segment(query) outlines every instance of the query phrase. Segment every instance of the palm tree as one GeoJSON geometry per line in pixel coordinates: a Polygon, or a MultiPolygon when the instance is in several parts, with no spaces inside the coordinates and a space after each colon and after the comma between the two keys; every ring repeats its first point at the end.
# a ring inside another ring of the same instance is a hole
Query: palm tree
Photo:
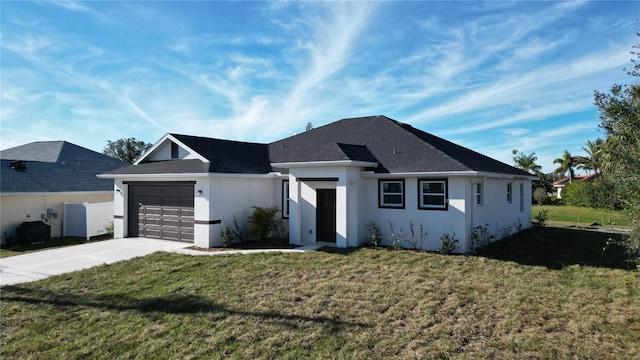
{"type": "Polygon", "coordinates": [[[575,159],[579,169],[584,169],[588,171],[593,170],[597,174],[601,172],[603,166],[604,160],[602,154],[602,149],[604,142],[603,138],[598,138],[594,141],[590,141],[590,140],[586,142],[586,147],[581,147],[587,154],[587,156],[579,156],[575,159]]]}
{"type": "Polygon", "coordinates": [[[569,175],[569,183],[571,183],[574,176],[574,172],[573,168],[575,164],[575,158],[567,151],[569,150],[564,150],[562,157],[558,158],[553,161],[554,164],[559,164],[559,167],[554,171],[559,174],[563,174],[568,173],[569,175]]]}
{"type": "Polygon", "coordinates": [[[514,155],[513,159],[516,167],[522,170],[533,174],[540,177],[542,175],[541,171],[540,171],[542,167],[535,163],[538,159],[534,152],[527,155],[514,149],[511,153],[514,155]]]}

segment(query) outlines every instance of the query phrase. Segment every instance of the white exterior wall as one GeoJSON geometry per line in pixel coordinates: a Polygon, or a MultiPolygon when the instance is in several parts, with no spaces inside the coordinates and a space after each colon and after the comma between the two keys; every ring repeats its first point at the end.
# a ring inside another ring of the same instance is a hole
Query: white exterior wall
{"type": "Polygon", "coordinates": [[[290,243],[295,244],[305,244],[316,243],[316,213],[317,189],[336,189],[336,246],[341,247],[351,247],[360,245],[357,240],[360,236],[361,229],[359,225],[359,214],[361,207],[359,202],[360,186],[360,168],[354,167],[322,166],[324,167],[314,167],[294,168],[290,169],[290,195],[291,199],[290,212],[290,243]],[[337,178],[339,181],[322,181],[323,178],[337,178]],[[305,178],[319,179],[313,181],[297,180],[305,178]]]}
{"type": "MultiPolygon", "coordinates": [[[[397,235],[401,229],[404,236],[401,247],[412,248],[410,229],[410,221],[414,226],[415,240],[419,241],[421,224],[426,234],[420,247],[422,249],[434,251],[438,250],[440,246],[440,235],[445,234],[455,235],[459,242],[459,252],[464,252],[467,229],[465,218],[466,191],[464,186],[465,178],[448,178],[448,184],[449,204],[447,210],[423,209],[418,209],[418,177],[405,178],[405,209],[378,208],[378,178],[369,178],[365,180],[366,194],[366,211],[365,220],[361,223],[362,243],[368,238],[369,234],[366,228],[367,223],[374,222],[380,229],[383,239],[383,244],[391,245],[390,233],[390,221],[397,235]]],[[[403,179],[401,176],[396,179],[403,179]]]]}
{"type": "Polygon", "coordinates": [[[202,237],[196,236],[196,246],[211,247],[221,246],[220,230],[223,226],[232,227],[234,215],[238,220],[240,225],[248,228],[248,218],[252,211],[254,206],[263,207],[276,207],[281,210],[281,201],[274,196],[274,189],[281,186],[282,179],[271,177],[212,176],[210,180],[207,193],[203,193],[202,200],[208,202],[209,219],[217,223],[209,225],[209,233],[208,244],[200,244],[202,237]]]}
{"type": "Polygon", "coordinates": [[[110,202],[113,198],[112,192],[98,192],[74,193],[71,192],[67,193],[16,194],[0,194],[0,211],[1,231],[11,237],[16,238],[16,227],[26,221],[41,221],[41,214],[46,214],[47,209],[51,209],[58,214],[56,218],[47,219],[45,223],[51,226],[51,235],[53,238],[62,236],[62,228],[64,213],[64,203],[93,203],[110,202]]]}
{"type": "MultiPolygon", "coordinates": [[[[498,240],[517,232],[519,227],[523,229],[531,227],[531,181],[518,179],[479,178],[470,180],[468,186],[471,197],[470,205],[471,217],[470,229],[479,226],[486,226],[490,233],[494,234],[498,240]],[[475,186],[471,185],[482,181],[484,190],[482,205],[477,205],[475,197],[475,186]],[[512,200],[510,204],[507,200],[507,184],[512,183],[512,200]],[[522,197],[523,203],[522,210],[520,206],[520,184],[524,184],[522,197]]],[[[468,246],[466,250],[471,250],[468,246]]]]}

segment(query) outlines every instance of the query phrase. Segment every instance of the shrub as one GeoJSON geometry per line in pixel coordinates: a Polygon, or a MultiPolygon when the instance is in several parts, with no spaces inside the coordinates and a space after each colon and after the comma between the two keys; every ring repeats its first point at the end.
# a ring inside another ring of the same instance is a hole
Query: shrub
{"type": "Polygon", "coordinates": [[[482,248],[486,246],[495,240],[495,235],[489,232],[488,228],[489,224],[482,226],[478,226],[474,228],[471,237],[471,251],[476,253],[482,248]]]}
{"type": "Polygon", "coordinates": [[[442,254],[450,254],[454,252],[457,247],[457,245],[459,241],[455,236],[455,232],[451,234],[447,233],[440,236],[440,245],[439,252],[442,254]]]}
{"type": "Polygon", "coordinates": [[[419,236],[417,239],[414,229],[414,225],[412,221],[410,221],[409,225],[411,237],[411,240],[405,240],[412,246],[414,250],[421,249],[423,245],[424,240],[427,236],[427,232],[424,230],[423,225],[420,225],[419,229],[420,231],[419,236]]]}
{"type": "Polygon", "coordinates": [[[536,216],[534,218],[534,222],[533,222],[535,226],[544,227],[548,218],[548,210],[544,209],[545,210],[540,210],[536,216]]]}
{"type": "Polygon", "coordinates": [[[605,208],[615,210],[621,209],[621,205],[615,194],[614,185],[609,181],[603,178],[599,178],[592,181],[576,181],[566,186],[563,191],[563,199],[566,204],[576,206],[596,208],[605,208]]]}
{"type": "Polygon", "coordinates": [[[235,240],[235,236],[233,232],[230,227],[224,226],[221,229],[221,237],[222,247],[228,248],[229,247],[233,244],[235,240]]]}
{"type": "Polygon", "coordinates": [[[532,196],[533,196],[534,201],[535,201],[540,205],[542,205],[547,201],[548,197],[546,190],[543,188],[536,188],[533,192],[532,196]]]}
{"type": "Polygon", "coordinates": [[[391,247],[396,250],[400,248],[400,243],[401,245],[402,240],[405,236],[405,233],[404,235],[401,227],[399,231],[396,235],[395,230],[395,224],[389,220],[390,236],[389,236],[391,243],[391,247]]]}
{"type": "Polygon", "coordinates": [[[276,223],[274,218],[279,210],[277,207],[253,207],[254,211],[252,213],[249,217],[249,222],[251,226],[251,233],[254,238],[258,241],[262,242],[267,240],[274,229],[275,229],[276,223]]]}
{"type": "Polygon", "coordinates": [[[233,227],[231,230],[233,233],[235,239],[242,243],[242,242],[246,242],[248,239],[248,232],[244,223],[241,226],[237,218],[233,214],[233,227]]]}
{"type": "Polygon", "coordinates": [[[367,246],[375,247],[379,247],[381,245],[382,237],[379,227],[372,221],[370,221],[367,225],[367,231],[369,232],[369,236],[367,240],[365,242],[367,246]]]}
{"type": "Polygon", "coordinates": [[[115,222],[111,221],[104,227],[105,234],[112,238],[114,237],[114,223],[115,222]]]}
{"type": "Polygon", "coordinates": [[[283,219],[278,219],[276,220],[275,221],[275,226],[273,231],[274,235],[275,238],[279,240],[279,242],[284,243],[288,243],[289,234],[287,225],[283,219]]]}

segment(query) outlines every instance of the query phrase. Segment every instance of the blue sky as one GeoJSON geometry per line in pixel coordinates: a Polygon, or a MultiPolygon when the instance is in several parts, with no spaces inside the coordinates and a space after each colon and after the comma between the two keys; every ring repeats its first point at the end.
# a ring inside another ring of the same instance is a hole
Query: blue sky
{"type": "Polygon", "coordinates": [[[400,2],[170,2],[69,1],[49,2],[1,1],[0,147],[4,149],[34,141],[64,140],[101,152],[108,140],[131,137],[153,143],[167,132],[267,143],[303,131],[308,121],[317,127],[342,118],[382,114],[511,164],[511,149],[536,153],[545,173],[556,168],[552,162],[566,149],[579,156],[586,141],[601,136],[592,91],[607,91],[612,84],[630,81],[622,70],[630,64],[632,46],[638,41],[640,2],[440,2],[424,1],[400,2]]]}

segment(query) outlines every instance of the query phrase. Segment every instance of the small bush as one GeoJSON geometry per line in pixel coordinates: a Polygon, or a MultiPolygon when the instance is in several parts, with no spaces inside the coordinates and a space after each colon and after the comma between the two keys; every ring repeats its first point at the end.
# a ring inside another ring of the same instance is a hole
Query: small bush
{"type": "Polygon", "coordinates": [[[247,241],[249,237],[248,235],[248,231],[246,228],[245,224],[240,224],[237,218],[233,214],[233,222],[232,220],[233,227],[231,230],[233,233],[235,239],[241,243],[247,241]]]}
{"type": "Polygon", "coordinates": [[[540,227],[544,227],[548,218],[548,210],[544,209],[540,210],[533,220],[534,220],[533,224],[536,226],[540,227]]]}
{"type": "Polygon", "coordinates": [[[447,233],[440,236],[440,246],[439,251],[441,254],[445,254],[445,255],[453,253],[456,249],[459,241],[455,236],[455,232],[451,234],[447,233]]]}
{"type": "Polygon", "coordinates": [[[489,244],[495,240],[495,235],[489,232],[488,228],[489,224],[482,226],[478,226],[474,228],[471,237],[471,251],[477,253],[481,249],[489,244]]]}
{"type": "Polygon", "coordinates": [[[222,247],[226,248],[231,247],[235,240],[235,236],[233,232],[230,227],[224,226],[221,229],[221,237],[222,247]]]}
{"type": "Polygon", "coordinates": [[[109,236],[110,238],[114,238],[114,223],[115,222],[111,221],[104,227],[105,234],[109,236]]]}
{"type": "Polygon", "coordinates": [[[277,207],[253,207],[254,211],[249,217],[249,222],[251,226],[251,233],[256,240],[260,242],[263,242],[267,240],[276,226],[275,216],[279,210],[277,207]]]}
{"type": "Polygon", "coordinates": [[[369,236],[365,242],[367,246],[375,247],[379,247],[381,245],[382,237],[379,227],[372,221],[370,221],[367,225],[367,231],[369,232],[369,236]]]}
{"type": "Polygon", "coordinates": [[[427,232],[424,230],[423,225],[420,225],[419,230],[419,237],[416,237],[416,235],[414,229],[414,225],[412,221],[410,221],[409,225],[411,237],[411,240],[404,240],[406,241],[412,246],[414,250],[421,249],[423,245],[424,240],[427,236],[427,232]]]}
{"type": "Polygon", "coordinates": [[[288,228],[286,222],[282,219],[276,219],[275,222],[274,231],[273,229],[274,236],[279,242],[284,244],[289,242],[289,237],[288,228]]]}
{"type": "Polygon", "coordinates": [[[396,235],[395,230],[395,225],[393,222],[389,221],[390,234],[389,237],[391,243],[391,247],[396,250],[400,248],[400,245],[402,241],[405,236],[405,233],[404,235],[401,227],[399,231],[396,235]]]}
{"type": "Polygon", "coordinates": [[[543,188],[536,188],[533,192],[532,196],[535,201],[540,205],[542,205],[547,201],[548,197],[546,190],[543,188]]]}

